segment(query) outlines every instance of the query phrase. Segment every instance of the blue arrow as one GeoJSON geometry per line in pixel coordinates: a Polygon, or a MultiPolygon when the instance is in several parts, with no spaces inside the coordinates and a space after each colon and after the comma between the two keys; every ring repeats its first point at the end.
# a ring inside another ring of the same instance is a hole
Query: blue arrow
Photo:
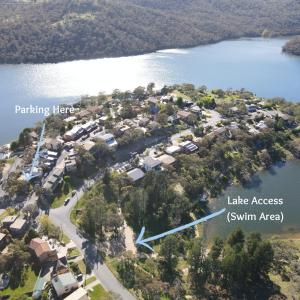
{"type": "Polygon", "coordinates": [[[200,219],[199,219],[187,224],[165,232],[155,236],[144,239],[143,240],[143,236],[145,232],[145,227],[142,227],[141,231],[137,239],[136,240],[136,245],[142,245],[154,252],[153,248],[146,243],[152,241],[153,241],[174,233],[184,230],[188,228],[196,225],[218,216],[225,212],[226,208],[224,208],[219,211],[213,213],[200,219]]]}

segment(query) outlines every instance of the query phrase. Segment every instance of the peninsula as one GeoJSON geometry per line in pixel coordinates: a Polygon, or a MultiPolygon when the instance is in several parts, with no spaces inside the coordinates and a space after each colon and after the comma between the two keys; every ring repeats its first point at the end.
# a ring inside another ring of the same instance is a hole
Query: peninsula
{"type": "Polygon", "coordinates": [[[299,37],[295,37],[287,42],[283,47],[283,52],[287,52],[286,53],[295,55],[300,56],[300,37],[298,36],[299,37]]]}
{"type": "MultiPolygon", "coordinates": [[[[25,291],[29,294],[45,297],[54,293],[63,299],[71,294],[81,294],[96,300],[100,292],[104,299],[117,299],[116,293],[126,300],[141,299],[183,299],[187,296],[193,299],[209,297],[242,298],[285,297],[279,286],[287,287],[283,281],[289,278],[289,291],[294,294],[299,284],[297,274],[299,252],[292,241],[269,240],[257,233],[247,235],[241,230],[235,230],[225,239],[205,240],[201,227],[197,226],[150,243],[155,255],[136,245],[135,241],[142,227],[146,228],[145,237],[153,236],[194,221],[208,215],[208,202],[232,183],[247,184],[257,170],[269,168],[274,163],[300,158],[300,104],[287,102],[280,98],[263,99],[244,89],[238,91],[217,89],[213,90],[188,84],[168,86],[156,90],[154,82],[145,87],[138,87],[132,91],[123,92],[117,89],[110,95],[102,94],[82,98],[79,102],[46,117],[43,123],[23,130],[16,141],[1,147],[1,181],[0,196],[2,209],[0,230],[1,246],[5,250],[1,262],[3,288],[0,292],[1,296],[19,296],[25,291]],[[41,278],[41,270],[47,271],[46,265],[54,270],[41,278]],[[292,254],[283,260],[283,254],[287,251],[292,254]],[[67,276],[70,286],[63,285],[67,276]],[[48,283],[40,288],[41,280],[48,283]]],[[[281,204],[280,199],[254,199],[259,204],[281,204]]]]}

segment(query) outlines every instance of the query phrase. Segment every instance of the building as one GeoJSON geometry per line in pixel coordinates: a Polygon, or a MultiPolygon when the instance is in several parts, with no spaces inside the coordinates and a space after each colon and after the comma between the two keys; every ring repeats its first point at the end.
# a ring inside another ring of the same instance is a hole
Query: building
{"type": "Polygon", "coordinates": [[[191,112],[196,114],[196,115],[200,116],[202,115],[202,111],[200,107],[197,105],[192,105],[190,108],[190,110],[191,112]]]}
{"type": "Polygon", "coordinates": [[[114,135],[110,133],[106,133],[106,134],[99,135],[96,137],[103,141],[109,146],[113,148],[116,147],[117,147],[118,144],[116,140],[115,139],[114,135]]]}
{"type": "Polygon", "coordinates": [[[21,218],[17,218],[14,222],[14,223],[10,225],[9,229],[12,235],[18,236],[23,235],[27,227],[27,221],[25,219],[21,218]]]}
{"type": "Polygon", "coordinates": [[[46,138],[45,141],[46,148],[52,151],[60,151],[62,148],[64,143],[63,140],[62,140],[58,138],[46,138]]]}
{"type": "Polygon", "coordinates": [[[55,261],[58,259],[57,254],[57,253],[55,250],[51,249],[47,241],[45,241],[39,238],[35,238],[30,241],[29,247],[31,250],[35,255],[40,262],[51,261],[55,261]]]}
{"type": "Polygon", "coordinates": [[[177,113],[178,118],[180,118],[180,120],[185,121],[189,118],[188,117],[192,115],[192,113],[188,111],[183,110],[179,110],[177,113]]]}
{"type": "Polygon", "coordinates": [[[181,151],[181,147],[174,145],[167,147],[165,150],[166,153],[172,155],[181,151]]]}
{"type": "Polygon", "coordinates": [[[169,121],[167,122],[173,125],[179,124],[180,120],[180,119],[176,114],[174,115],[169,116],[167,120],[169,121]]]}
{"type": "Polygon", "coordinates": [[[134,169],[128,172],[127,173],[128,176],[132,182],[135,182],[141,179],[145,176],[145,174],[141,169],[137,168],[134,169]]]}
{"type": "Polygon", "coordinates": [[[174,164],[176,160],[173,156],[166,154],[164,154],[156,158],[162,163],[162,165],[168,166],[174,164]]]}
{"type": "Polygon", "coordinates": [[[58,297],[60,297],[77,289],[78,287],[78,283],[76,279],[73,274],[70,271],[65,273],[57,275],[51,280],[52,285],[58,297]]]}
{"type": "Polygon", "coordinates": [[[150,156],[148,156],[144,158],[143,164],[143,168],[144,168],[146,172],[153,171],[161,170],[160,169],[161,165],[161,161],[150,156]]]}
{"type": "Polygon", "coordinates": [[[17,218],[17,215],[10,215],[8,216],[7,216],[2,220],[2,224],[3,226],[8,228],[10,225],[14,223],[17,218]]]}
{"type": "Polygon", "coordinates": [[[65,117],[64,122],[68,122],[67,123],[76,121],[77,119],[75,116],[71,116],[66,118],[65,117]]]}
{"type": "Polygon", "coordinates": [[[84,288],[80,287],[71,294],[65,298],[63,299],[66,300],[88,300],[89,298],[87,292],[84,288]]]}
{"type": "Polygon", "coordinates": [[[65,170],[67,173],[71,173],[76,172],[77,168],[77,164],[76,159],[68,159],[70,160],[66,160],[65,163],[65,170]]]}
{"type": "Polygon", "coordinates": [[[92,132],[93,131],[98,127],[95,121],[91,120],[92,121],[89,121],[81,126],[84,131],[88,133],[92,132]]]}
{"type": "Polygon", "coordinates": [[[179,146],[185,151],[190,153],[196,151],[198,148],[195,144],[190,141],[185,141],[179,144],[179,146]]]}
{"type": "Polygon", "coordinates": [[[55,190],[62,181],[63,179],[64,173],[64,169],[66,168],[56,167],[57,168],[53,169],[52,174],[48,177],[46,182],[44,183],[43,188],[49,191],[55,191],[55,190]]]}
{"type": "Polygon", "coordinates": [[[257,108],[257,105],[253,104],[249,104],[251,105],[246,105],[247,109],[247,110],[249,113],[256,112],[257,108]]]}
{"type": "Polygon", "coordinates": [[[153,97],[152,97],[148,99],[149,109],[151,114],[154,114],[158,113],[159,109],[158,104],[158,99],[157,99],[153,97]]]}
{"type": "Polygon", "coordinates": [[[70,130],[65,133],[63,137],[65,141],[74,141],[80,138],[85,132],[81,125],[76,125],[78,126],[75,126],[70,130]]]}
{"type": "Polygon", "coordinates": [[[49,151],[48,149],[47,154],[48,158],[51,157],[57,159],[58,157],[58,152],[54,151],[49,151]]]}

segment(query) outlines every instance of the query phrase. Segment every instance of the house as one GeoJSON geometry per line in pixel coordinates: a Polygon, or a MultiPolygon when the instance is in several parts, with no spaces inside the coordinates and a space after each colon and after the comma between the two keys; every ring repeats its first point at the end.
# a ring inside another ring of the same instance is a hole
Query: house
{"type": "Polygon", "coordinates": [[[14,223],[10,225],[9,229],[12,235],[17,236],[22,236],[25,231],[27,227],[27,221],[25,219],[21,218],[17,218],[14,222],[14,223]]]}
{"type": "Polygon", "coordinates": [[[186,107],[191,107],[194,103],[189,99],[183,99],[183,102],[186,107]]]}
{"type": "Polygon", "coordinates": [[[45,141],[46,148],[52,151],[60,151],[62,148],[64,143],[63,140],[62,140],[58,138],[46,138],[45,141]]]}
{"type": "Polygon", "coordinates": [[[53,169],[52,174],[48,177],[46,182],[44,183],[43,188],[49,191],[55,191],[55,190],[62,181],[63,179],[64,172],[64,168],[60,167],[55,167],[57,168],[53,169]]]}
{"type": "Polygon", "coordinates": [[[141,169],[137,168],[136,168],[132,170],[128,172],[127,171],[127,176],[132,180],[130,181],[135,182],[141,179],[145,176],[145,174],[141,169]]]}
{"type": "Polygon", "coordinates": [[[146,156],[148,157],[145,157],[143,162],[143,166],[146,172],[153,171],[161,170],[160,169],[161,165],[161,161],[150,156],[146,156]]]}
{"type": "Polygon", "coordinates": [[[269,128],[268,127],[265,122],[266,121],[261,120],[258,124],[255,125],[255,127],[262,130],[263,129],[269,128]]]}
{"type": "Polygon", "coordinates": [[[105,134],[99,135],[97,137],[101,140],[103,141],[109,146],[113,148],[113,147],[117,147],[118,144],[116,140],[115,139],[114,135],[110,133],[105,134]]]}
{"type": "Polygon", "coordinates": [[[247,110],[249,113],[256,112],[257,108],[257,105],[253,104],[249,104],[251,105],[246,105],[247,109],[247,110]]]}
{"type": "Polygon", "coordinates": [[[89,298],[87,292],[84,288],[80,287],[71,294],[65,298],[63,299],[66,300],[88,300],[89,298]]]}
{"type": "Polygon", "coordinates": [[[48,149],[47,154],[47,156],[50,157],[57,159],[58,157],[58,152],[54,151],[49,151],[48,149]]]}
{"type": "Polygon", "coordinates": [[[180,119],[176,114],[174,115],[169,116],[167,120],[168,122],[169,123],[173,125],[179,124],[180,120],[180,119]]]}
{"type": "Polygon", "coordinates": [[[177,153],[181,151],[181,147],[174,145],[167,147],[165,150],[166,153],[171,155],[177,153]]]}
{"type": "Polygon", "coordinates": [[[173,100],[172,96],[170,95],[166,95],[161,97],[161,101],[165,102],[169,102],[173,100]]]}
{"type": "Polygon", "coordinates": [[[87,117],[91,115],[91,112],[88,110],[83,110],[79,112],[76,114],[76,115],[78,119],[86,118],[87,117]]]}
{"type": "Polygon", "coordinates": [[[52,251],[47,241],[43,240],[39,238],[35,238],[30,241],[29,248],[35,255],[41,263],[47,261],[55,261],[58,259],[56,251],[52,249],[52,251]]]}
{"type": "Polygon", "coordinates": [[[89,133],[93,131],[97,128],[97,125],[95,121],[92,120],[86,123],[81,126],[84,131],[88,133],[89,133]]]}
{"type": "Polygon", "coordinates": [[[191,106],[190,109],[191,112],[196,114],[196,115],[200,116],[202,115],[202,111],[200,107],[199,106],[194,104],[194,105],[191,106]]]}
{"type": "Polygon", "coordinates": [[[190,153],[195,151],[199,148],[197,146],[190,141],[185,141],[179,144],[179,145],[184,151],[189,152],[190,152],[190,153]]]}
{"type": "Polygon", "coordinates": [[[67,173],[72,173],[76,171],[77,169],[77,164],[75,159],[68,159],[70,160],[66,160],[65,163],[65,169],[67,173]]]}
{"type": "Polygon", "coordinates": [[[148,99],[149,109],[151,114],[154,114],[158,113],[159,109],[158,104],[158,99],[157,99],[153,97],[152,97],[148,99]]]}
{"type": "Polygon", "coordinates": [[[9,215],[11,216],[7,216],[2,220],[2,224],[3,226],[8,228],[10,225],[14,223],[17,218],[17,215],[9,215]]]}
{"type": "Polygon", "coordinates": [[[51,281],[53,287],[58,297],[60,297],[77,289],[79,285],[78,286],[78,282],[72,273],[70,271],[65,273],[56,275],[51,281]]]}
{"type": "Polygon", "coordinates": [[[186,121],[188,118],[188,117],[192,115],[192,113],[188,111],[183,110],[179,110],[177,113],[178,119],[179,117],[182,121],[186,121]]]}
{"type": "Polygon", "coordinates": [[[84,129],[80,125],[76,125],[70,130],[65,133],[63,137],[65,141],[74,141],[78,139],[85,133],[84,129]]]}
{"type": "Polygon", "coordinates": [[[99,124],[104,125],[105,123],[109,118],[107,115],[103,115],[105,116],[101,116],[99,119],[99,124]]]}
{"type": "Polygon", "coordinates": [[[163,165],[168,166],[174,164],[174,163],[176,160],[173,156],[166,154],[164,154],[158,157],[157,158],[162,164],[163,165]]]}
{"type": "Polygon", "coordinates": [[[65,117],[64,122],[66,122],[68,123],[76,121],[78,119],[74,116],[70,116],[66,118],[65,117]]]}

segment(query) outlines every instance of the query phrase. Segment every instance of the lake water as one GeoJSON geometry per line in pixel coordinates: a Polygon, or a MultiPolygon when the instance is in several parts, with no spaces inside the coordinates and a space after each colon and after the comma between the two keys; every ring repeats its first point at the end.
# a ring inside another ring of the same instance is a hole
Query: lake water
{"type": "Polygon", "coordinates": [[[259,232],[263,234],[270,234],[291,233],[300,231],[300,221],[299,217],[300,205],[300,160],[288,161],[284,166],[277,166],[268,171],[261,172],[255,177],[256,183],[252,187],[248,188],[240,186],[232,186],[227,189],[224,194],[210,204],[211,211],[215,211],[225,207],[226,213],[212,220],[205,224],[205,232],[207,237],[211,238],[216,236],[225,237],[238,226],[247,232],[259,232]],[[283,212],[284,217],[283,223],[268,221],[236,221],[228,223],[226,217],[228,212],[245,213],[253,214],[254,212],[258,217],[262,212],[275,214],[283,212]],[[239,205],[238,207],[227,204],[228,196],[232,199],[237,197],[246,198],[250,200],[254,197],[259,198],[283,198],[283,205],[273,206],[262,206],[252,205],[245,206],[239,205]]]}
{"type": "Polygon", "coordinates": [[[123,90],[132,89],[139,85],[146,85],[150,82],[154,82],[158,85],[189,82],[198,86],[205,85],[211,88],[219,87],[224,89],[231,88],[237,89],[244,88],[250,89],[258,95],[268,97],[281,96],[294,101],[300,101],[300,58],[283,54],[280,49],[287,39],[266,39],[257,38],[221,42],[213,45],[203,46],[181,50],[166,50],[144,55],[128,57],[99,59],[40,65],[0,65],[0,144],[7,142],[16,137],[22,128],[33,125],[35,121],[41,119],[42,115],[15,115],[15,105],[30,105],[46,106],[73,101],[81,95],[94,95],[101,91],[110,92],[115,88],[123,90]]]}

